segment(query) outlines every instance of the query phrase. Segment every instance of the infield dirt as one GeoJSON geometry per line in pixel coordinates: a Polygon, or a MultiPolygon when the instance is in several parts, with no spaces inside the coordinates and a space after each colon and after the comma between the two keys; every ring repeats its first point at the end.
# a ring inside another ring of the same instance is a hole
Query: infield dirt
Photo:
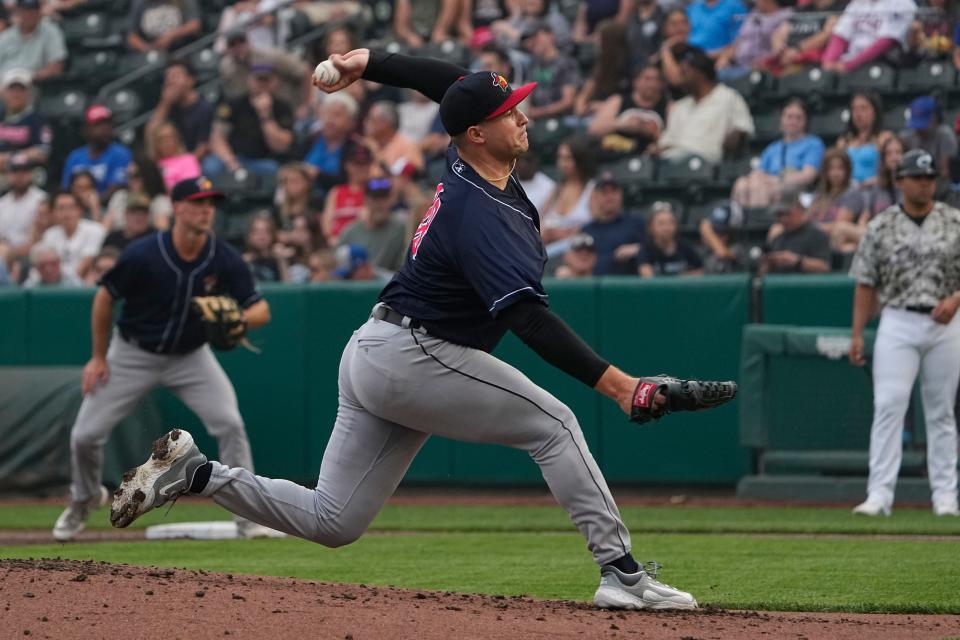
{"type": "Polygon", "coordinates": [[[0,601],[3,637],[76,638],[161,638],[165,640],[219,638],[311,638],[368,639],[413,638],[424,640],[486,638],[636,638],[685,640],[775,638],[819,640],[933,638],[960,636],[960,620],[957,616],[756,612],[708,609],[684,613],[601,612],[583,603],[537,600],[532,598],[418,591],[366,585],[348,585],[279,578],[233,575],[186,570],[156,569],[96,562],[53,560],[0,560],[0,601]]]}

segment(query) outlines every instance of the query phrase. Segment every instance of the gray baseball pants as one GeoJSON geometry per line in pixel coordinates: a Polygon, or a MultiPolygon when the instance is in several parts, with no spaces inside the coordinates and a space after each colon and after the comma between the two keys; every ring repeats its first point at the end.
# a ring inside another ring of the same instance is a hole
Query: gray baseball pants
{"type": "Polygon", "coordinates": [[[207,345],[186,354],[153,354],[128,343],[115,332],[107,353],[109,375],[108,382],[84,397],[71,433],[72,498],[80,502],[98,494],[102,475],[103,447],[117,423],[130,413],[143,396],[158,385],[169,388],[199,417],[210,434],[217,440],[221,458],[232,465],[253,470],[251,450],[238,407],[236,394],[227,376],[207,345]]]}
{"type": "Polygon", "coordinates": [[[316,488],[311,490],[291,482],[262,477],[245,470],[214,462],[210,479],[202,493],[233,513],[263,525],[331,547],[352,543],[363,533],[395,489],[428,436],[438,435],[461,441],[499,444],[522,449],[538,464],[550,490],[588,542],[588,546],[598,564],[606,564],[630,551],[630,538],[605,481],[586,444],[578,422],[570,409],[514,368],[483,351],[456,345],[427,334],[421,329],[406,329],[371,317],[352,337],[343,352],[339,372],[339,406],[336,422],[324,454],[316,488]]]}

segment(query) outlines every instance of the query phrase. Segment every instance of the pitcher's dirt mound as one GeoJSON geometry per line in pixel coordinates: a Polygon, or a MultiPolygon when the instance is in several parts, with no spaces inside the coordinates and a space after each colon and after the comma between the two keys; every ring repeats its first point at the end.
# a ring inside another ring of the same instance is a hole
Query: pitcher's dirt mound
{"type": "Polygon", "coordinates": [[[960,634],[960,619],[950,616],[775,613],[709,610],[686,614],[614,613],[594,610],[585,604],[524,598],[415,591],[360,585],[342,585],[290,579],[230,575],[183,570],[155,569],[103,563],[54,560],[0,560],[0,602],[4,637],[71,638],[160,638],[164,640],[219,638],[315,638],[364,639],[415,638],[419,640],[483,638],[635,638],[684,640],[726,638],[862,639],[937,638],[960,634]]]}

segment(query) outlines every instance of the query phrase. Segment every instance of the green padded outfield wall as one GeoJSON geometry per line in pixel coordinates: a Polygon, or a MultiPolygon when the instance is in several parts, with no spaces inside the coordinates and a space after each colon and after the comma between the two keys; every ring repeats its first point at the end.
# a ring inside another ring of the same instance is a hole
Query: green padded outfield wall
{"type": "MultiPolygon", "coordinates": [[[[598,350],[611,361],[634,374],[668,373],[679,376],[726,380],[736,380],[739,367],[742,327],[748,320],[748,277],[736,275],[704,278],[655,279],[639,283],[633,278],[610,279],[602,283],[598,290],[598,350]]],[[[610,482],[646,481],[672,483],[698,482],[728,483],[749,471],[750,461],[737,436],[737,401],[707,413],[677,414],[638,429],[623,421],[623,415],[612,402],[601,401],[601,465],[610,482]]]]}
{"type": "MultiPolygon", "coordinates": [[[[313,484],[336,413],[337,371],[342,348],[354,329],[366,319],[380,289],[378,284],[341,284],[263,287],[272,310],[272,323],[250,335],[261,355],[239,349],[219,356],[235,386],[252,443],[258,472],[313,484]]],[[[748,316],[748,278],[744,276],[643,281],[631,278],[571,282],[547,281],[552,306],[589,343],[615,364],[635,373],[735,378],[739,367],[741,329],[748,316]]],[[[748,453],[738,445],[736,403],[707,414],[677,415],[642,428],[632,427],[612,403],[543,362],[513,336],[507,336],[496,353],[573,407],[593,451],[611,482],[732,483],[750,470],[748,453]]],[[[89,357],[89,315],[92,289],[51,291],[12,291],[0,293],[0,365],[82,366],[89,357]]],[[[465,444],[434,437],[427,443],[409,471],[407,481],[430,483],[509,484],[542,482],[538,469],[525,453],[493,446],[465,444]]],[[[215,453],[214,443],[203,431],[197,419],[167,391],[155,395],[166,425],[192,429],[205,452],[215,453]]]]}
{"type": "Polygon", "coordinates": [[[850,327],[852,319],[852,307],[854,288],[854,280],[844,275],[834,274],[818,275],[769,275],[764,278],[763,289],[762,320],[763,324],[774,324],[825,327],[850,327]]]}

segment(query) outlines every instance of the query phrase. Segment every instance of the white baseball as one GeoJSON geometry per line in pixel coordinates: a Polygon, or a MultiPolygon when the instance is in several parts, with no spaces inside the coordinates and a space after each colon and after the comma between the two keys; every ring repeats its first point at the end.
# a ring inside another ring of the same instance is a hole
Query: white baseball
{"type": "Polygon", "coordinates": [[[341,75],[339,71],[330,60],[326,60],[319,63],[316,67],[314,73],[314,78],[321,84],[328,86],[335,85],[340,79],[341,75]]]}

